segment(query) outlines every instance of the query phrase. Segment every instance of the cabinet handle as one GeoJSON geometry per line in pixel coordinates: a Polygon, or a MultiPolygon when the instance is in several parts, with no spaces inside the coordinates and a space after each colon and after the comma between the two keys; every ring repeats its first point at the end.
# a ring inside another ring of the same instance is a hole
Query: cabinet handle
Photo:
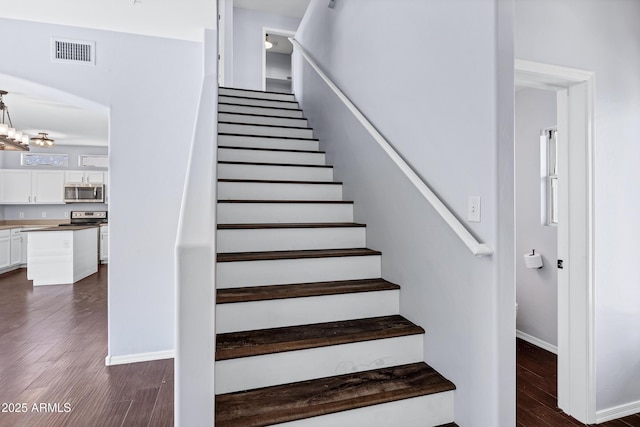
{"type": "Polygon", "coordinates": [[[28,202],[31,203],[31,196],[28,196],[28,202]]]}
{"type": "Polygon", "coordinates": [[[34,203],[37,203],[37,196],[34,196],[34,203]]]}

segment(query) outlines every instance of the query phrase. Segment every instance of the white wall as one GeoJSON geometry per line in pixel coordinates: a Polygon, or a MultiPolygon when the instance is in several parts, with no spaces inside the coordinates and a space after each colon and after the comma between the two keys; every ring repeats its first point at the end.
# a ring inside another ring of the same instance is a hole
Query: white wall
{"type": "MultiPolygon", "coordinates": [[[[496,32],[499,5],[493,0],[470,1],[390,2],[379,0],[336,2],[335,9],[328,9],[326,1],[312,1],[295,36],[322,67],[461,219],[466,216],[467,196],[482,196],[482,223],[466,225],[482,240],[495,247],[499,235],[497,227],[497,144],[499,127],[508,140],[512,135],[512,115],[503,123],[498,101],[498,80],[506,94],[513,94],[513,60],[506,42],[504,52],[509,66],[504,80],[499,80],[496,32]],[[395,37],[380,37],[381,33],[402,35],[401,41],[395,37]]],[[[456,384],[455,420],[460,425],[515,425],[513,275],[503,300],[498,291],[495,257],[475,258],[416,191],[299,55],[294,55],[295,90],[328,155],[328,162],[336,165],[336,179],[345,181],[345,198],[355,199],[356,219],[368,223],[368,245],[383,252],[383,277],[401,284],[401,313],[426,329],[425,359],[456,384]]]]}
{"type": "Polygon", "coordinates": [[[262,90],[263,84],[263,74],[264,27],[296,32],[300,19],[265,12],[240,8],[233,8],[233,87],[257,90],[262,90]]]}
{"type": "Polygon", "coordinates": [[[5,40],[20,40],[20,43],[4,43],[0,45],[0,56],[14,60],[0,62],[0,73],[30,82],[34,92],[51,88],[83,98],[110,109],[109,150],[110,192],[109,337],[109,354],[116,357],[134,354],[170,351],[174,349],[174,246],[189,145],[193,132],[194,121],[202,75],[202,43],[4,19],[0,19],[0,39],[5,40]],[[60,37],[96,40],[97,64],[93,66],[52,63],[49,58],[50,39],[53,34],[60,37]]]}
{"type": "Polygon", "coordinates": [[[213,0],[168,0],[158,1],[136,0],[121,1],[105,0],[93,0],[89,2],[78,0],[22,0],[18,1],[1,1],[0,17],[15,19],[124,32],[145,35],[175,38],[196,41],[201,41],[203,28],[215,28],[216,24],[215,4],[213,0]]]}
{"type": "Polygon", "coordinates": [[[558,316],[557,295],[557,227],[546,225],[543,219],[542,211],[545,183],[541,178],[541,160],[540,131],[557,125],[556,92],[536,89],[525,89],[517,92],[515,105],[516,202],[516,296],[519,306],[517,325],[517,330],[553,346],[557,346],[557,320],[558,316]],[[529,269],[525,266],[523,255],[533,250],[542,255],[543,261],[543,269],[529,269]]]}
{"type": "Polygon", "coordinates": [[[585,0],[578,2],[570,0],[516,0],[516,30],[515,45],[517,58],[595,71],[595,270],[596,292],[596,363],[597,409],[601,411],[621,405],[623,409],[640,411],[640,364],[638,358],[640,350],[640,301],[640,263],[636,262],[640,255],[640,248],[633,237],[640,235],[640,225],[636,213],[640,208],[640,169],[638,165],[640,146],[637,142],[640,138],[640,53],[637,42],[640,38],[640,2],[633,0],[585,0]]]}

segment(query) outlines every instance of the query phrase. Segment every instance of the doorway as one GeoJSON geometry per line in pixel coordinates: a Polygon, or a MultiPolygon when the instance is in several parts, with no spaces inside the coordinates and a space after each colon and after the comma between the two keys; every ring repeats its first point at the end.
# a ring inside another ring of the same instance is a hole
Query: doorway
{"type": "Polygon", "coordinates": [[[263,27],[263,33],[264,47],[262,51],[262,89],[266,91],[286,93],[293,93],[292,57],[293,47],[292,43],[287,38],[294,37],[295,32],[285,30],[263,27]]]}
{"type": "Polygon", "coordinates": [[[594,251],[593,158],[594,73],[587,71],[521,60],[515,60],[515,86],[555,91],[557,103],[558,156],[558,179],[561,184],[558,189],[558,260],[556,265],[558,282],[557,303],[558,327],[557,331],[558,371],[558,407],[583,423],[590,424],[595,422],[595,378],[594,277],[593,257],[594,251]]]}

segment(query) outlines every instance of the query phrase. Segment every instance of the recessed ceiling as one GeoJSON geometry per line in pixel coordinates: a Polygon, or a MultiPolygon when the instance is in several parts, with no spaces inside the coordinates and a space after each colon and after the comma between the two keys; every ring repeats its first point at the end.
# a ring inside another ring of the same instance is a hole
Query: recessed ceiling
{"type": "Polygon", "coordinates": [[[302,18],[309,4],[310,0],[234,0],[234,7],[237,7],[247,9],[257,10],[291,17],[302,18]]]}

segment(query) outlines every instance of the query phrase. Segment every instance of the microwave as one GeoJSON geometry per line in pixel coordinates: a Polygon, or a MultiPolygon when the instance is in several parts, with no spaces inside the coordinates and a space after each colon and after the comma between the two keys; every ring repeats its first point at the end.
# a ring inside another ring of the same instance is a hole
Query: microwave
{"type": "Polygon", "coordinates": [[[104,184],[85,184],[81,185],[77,184],[66,184],[64,187],[64,199],[65,203],[104,203],[105,188],[104,184]]]}

